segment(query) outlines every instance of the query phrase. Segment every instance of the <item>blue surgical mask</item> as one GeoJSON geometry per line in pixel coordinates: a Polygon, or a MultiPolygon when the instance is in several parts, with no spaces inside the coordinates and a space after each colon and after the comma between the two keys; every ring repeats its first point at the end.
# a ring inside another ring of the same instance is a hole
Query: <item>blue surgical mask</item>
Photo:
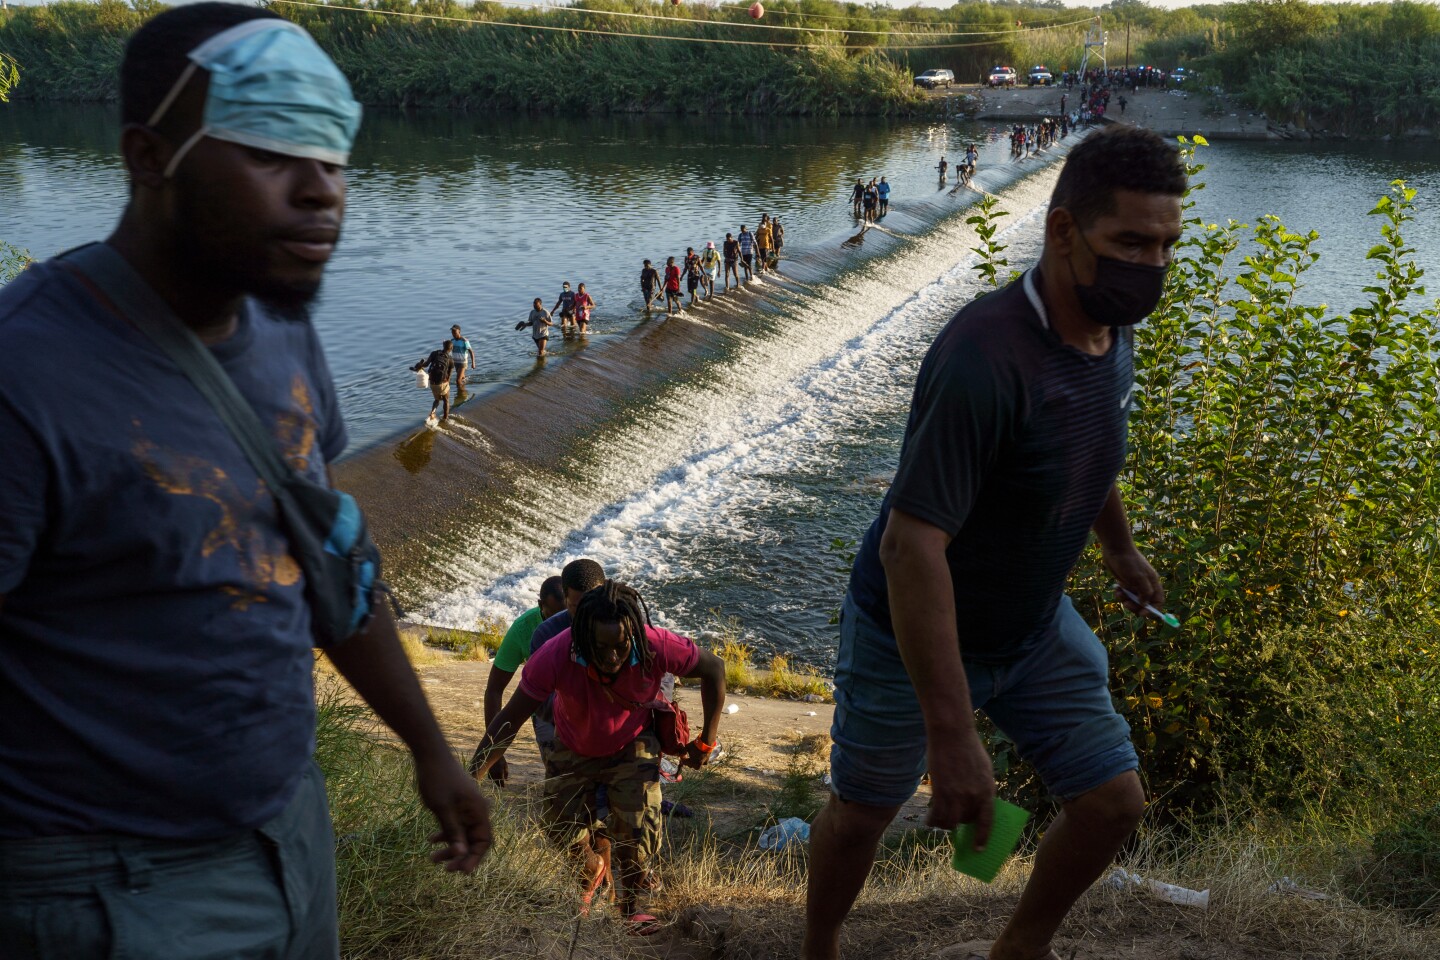
{"type": "Polygon", "coordinates": [[[190,63],[149,120],[151,128],[158,124],[198,68],[210,73],[202,125],[174,154],[164,173],[168,179],[195,143],[205,136],[289,156],[313,159],[329,164],[346,165],[359,126],[361,110],[343,73],[305,30],[290,21],[269,18],[247,21],[211,37],[188,53],[190,63]]]}

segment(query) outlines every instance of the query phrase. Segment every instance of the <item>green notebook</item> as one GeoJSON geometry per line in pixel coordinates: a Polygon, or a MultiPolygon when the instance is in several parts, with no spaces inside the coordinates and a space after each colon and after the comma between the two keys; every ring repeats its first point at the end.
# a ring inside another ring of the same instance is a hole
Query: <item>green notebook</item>
{"type": "Polygon", "coordinates": [[[1018,845],[1024,827],[1030,816],[1028,811],[998,798],[995,801],[993,824],[986,846],[981,852],[973,850],[974,824],[963,824],[953,829],[950,834],[953,851],[952,865],[955,870],[987,883],[991,882],[1018,845]]]}

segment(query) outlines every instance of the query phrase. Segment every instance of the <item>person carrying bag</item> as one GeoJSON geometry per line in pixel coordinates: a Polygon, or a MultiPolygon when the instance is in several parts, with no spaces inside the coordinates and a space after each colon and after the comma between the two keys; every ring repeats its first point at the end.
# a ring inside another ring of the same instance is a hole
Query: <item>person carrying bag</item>
{"type": "Polygon", "coordinates": [[[306,596],[311,612],[311,630],[317,646],[331,647],[362,631],[372,618],[380,579],[380,557],[357,502],[348,494],[330,488],[297,472],[284,460],[273,438],[212,353],[114,249],[100,242],[65,253],[58,259],[100,292],[119,314],[148,337],[181,370],[216,412],[276,501],[292,554],[304,575],[306,596]]]}

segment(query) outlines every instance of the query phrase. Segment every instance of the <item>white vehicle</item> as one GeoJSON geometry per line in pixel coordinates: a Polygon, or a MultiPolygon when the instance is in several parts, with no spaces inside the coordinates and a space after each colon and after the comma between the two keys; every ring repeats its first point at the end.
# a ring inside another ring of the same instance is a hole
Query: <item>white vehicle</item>
{"type": "Polygon", "coordinates": [[[986,84],[990,87],[1014,87],[1016,82],[1016,71],[1010,66],[995,66],[988,75],[986,84]]]}
{"type": "Polygon", "coordinates": [[[1027,80],[1029,86],[1041,85],[1048,86],[1053,84],[1054,80],[1053,76],[1046,66],[1042,64],[1033,66],[1029,72],[1027,80]]]}
{"type": "Polygon", "coordinates": [[[955,80],[953,72],[947,69],[930,69],[915,77],[914,86],[930,89],[942,86],[948,88],[955,80]]]}

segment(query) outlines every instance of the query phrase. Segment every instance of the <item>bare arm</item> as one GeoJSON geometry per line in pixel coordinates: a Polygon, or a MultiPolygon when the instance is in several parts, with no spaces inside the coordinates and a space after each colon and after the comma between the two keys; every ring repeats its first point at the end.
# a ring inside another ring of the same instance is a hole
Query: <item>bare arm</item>
{"type": "MultiPolygon", "coordinates": [[[[484,718],[487,729],[500,711],[503,703],[504,693],[514,673],[497,668],[492,665],[488,679],[483,702],[484,718]]],[[[489,767],[489,778],[503,787],[508,780],[508,764],[502,755],[489,767]]]]}
{"type": "MultiPolygon", "coordinates": [[[[1100,543],[1104,564],[1122,587],[1131,591],[1144,602],[1161,608],[1164,604],[1165,594],[1159,575],[1134,544],[1127,514],[1118,485],[1112,485],[1106,500],[1093,526],[1094,531],[1100,543]]],[[[1143,607],[1120,594],[1116,594],[1122,603],[1133,612],[1139,612],[1143,607]]]]}
{"type": "Polygon", "coordinates": [[[536,699],[518,689],[509,702],[487,726],[486,731],[468,765],[469,772],[477,780],[483,778],[488,772],[503,756],[504,752],[513,741],[522,725],[542,706],[544,701],[536,699]]]}
{"type": "Polygon", "coordinates": [[[934,792],[927,823],[947,830],[961,823],[976,823],[976,847],[982,849],[989,835],[995,789],[992,763],[977,733],[956,624],[953,584],[945,552],[952,537],[943,530],[901,510],[891,508],[879,553],[886,574],[892,622],[899,651],[916,692],[927,734],[927,753],[934,792]]]}
{"type": "MultiPolygon", "coordinates": [[[[696,665],[685,677],[700,680],[703,715],[702,729],[697,739],[712,747],[717,742],[720,719],[726,696],[725,667],[723,661],[708,651],[701,650],[696,665]]],[[[692,743],[684,760],[687,765],[698,768],[708,760],[709,753],[696,749],[692,743]]]]}
{"type": "Polygon", "coordinates": [[[501,709],[504,693],[509,683],[514,676],[513,672],[501,670],[492,666],[490,672],[484,696],[483,707],[485,723],[487,730],[501,709]]]}
{"type": "Polygon", "coordinates": [[[325,652],[330,660],[387,725],[407,744],[415,758],[417,785],[422,799],[435,816],[441,829],[430,839],[447,845],[431,857],[452,871],[472,872],[488,852],[492,839],[487,806],[476,785],[466,777],[448,746],[398,638],[396,626],[388,606],[381,604],[366,631],[325,652]]]}

